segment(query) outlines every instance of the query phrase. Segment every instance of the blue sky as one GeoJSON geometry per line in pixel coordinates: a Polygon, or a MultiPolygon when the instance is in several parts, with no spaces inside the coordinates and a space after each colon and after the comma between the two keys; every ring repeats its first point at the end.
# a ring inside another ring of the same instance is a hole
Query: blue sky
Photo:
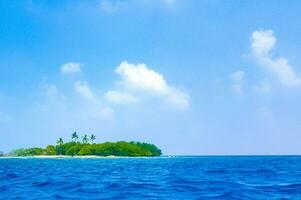
{"type": "Polygon", "coordinates": [[[55,142],[58,136],[68,140],[72,132],[76,131],[80,134],[95,134],[98,141],[134,140],[151,142],[160,146],[165,154],[199,154],[203,155],[224,154],[300,154],[301,126],[301,60],[300,56],[301,38],[301,3],[297,1],[259,1],[131,0],[63,1],[27,1],[0,1],[0,8],[0,150],[5,151],[20,147],[43,146],[55,142]]]}

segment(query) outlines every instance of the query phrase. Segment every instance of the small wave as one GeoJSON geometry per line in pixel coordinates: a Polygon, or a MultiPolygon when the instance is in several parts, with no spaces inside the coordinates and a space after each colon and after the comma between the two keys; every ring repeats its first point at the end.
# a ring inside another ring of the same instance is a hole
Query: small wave
{"type": "Polygon", "coordinates": [[[225,169],[217,169],[215,170],[209,170],[205,171],[205,173],[212,174],[222,174],[227,172],[227,170],[225,169]]]}
{"type": "Polygon", "coordinates": [[[9,200],[17,196],[24,199],[84,199],[113,199],[193,199],[279,199],[283,198],[292,199],[301,199],[301,183],[299,179],[301,168],[301,159],[294,159],[292,164],[292,159],[277,158],[270,162],[271,159],[263,157],[249,159],[244,157],[229,158],[225,159],[212,157],[190,157],[171,159],[160,158],[148,159],[135,158],[110,160],[98,159],[70,159],[44,160],[40,159],[30,160],[19,159],[11,160],[1,160],[0,171],[0,199],[7,194],[9,200]]]}
{"type": "Polygon", "coordinates": [[[1,186],[0,187],[0,192],[3,192],[9,190],[9,187],[5,185],[1,186]]]}
{"type": "Polygon", "coordinates": [[[283,183],[281,184],[274,184],[262,186],[259,186],[259,187],[267,189],[282,191],[301,191],[301,183],[283,183]]]}
{"type": "Polygon", "coordinates": [[[20,176],[15,173],[7,173],[6,176],[8,178],[19,178],[20,176]]]}
{"type": "Polygon", "coordinates": [[[35,187],[44,187],[49,185],[52,183],[49,181],[44,181],[42,182],[35,182],[31,184],[35,187]]]}
{"type": "Polygon", "coordinates": [[[115,189],[122,188],[122,185],[119,183],[109,183],[111,184],[106,184],[108,185],[104,188],[109,189],[115,189]]]}
{"type": "Polygon", "coordinates": [[[233,192],[224,192],[226,193],[215,195],[211,195],[207,196],[208,198],[213,199],[229,199],[233,200],[231,199],[236,200],[234,199],[238,200],[242,200],[244,198],[235,195],[233,194],[231,193],[233,192]]]}

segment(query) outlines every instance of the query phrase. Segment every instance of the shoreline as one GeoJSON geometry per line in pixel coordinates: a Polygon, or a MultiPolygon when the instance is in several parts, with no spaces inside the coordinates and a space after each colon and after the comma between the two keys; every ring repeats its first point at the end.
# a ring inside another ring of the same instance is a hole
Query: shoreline
{"type": "Polygon", "coordinates": [[[41,155],[37,156],[4,156],[0,157],[0,159],[10,159],[8,158],[16,159],[14,158],[21,159],[33,158],[50,159],[67,158],[84,158],[82,159],[91,158],[148,158],[161,157],[159,156],[113,156],[115,155],[105,156],[90,155],[82,156],[76,156],[58,155],[52,155],[54,156],[48,155],[41,155]]]}

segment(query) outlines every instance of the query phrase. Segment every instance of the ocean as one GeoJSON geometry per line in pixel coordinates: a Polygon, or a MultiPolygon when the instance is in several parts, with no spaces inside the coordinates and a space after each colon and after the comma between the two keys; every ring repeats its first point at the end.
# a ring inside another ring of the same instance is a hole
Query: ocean
{"type": "Polygon", "coordinates": [[[144,158],[59,158],[4,158],[0,159],[0,199],[173,199],[259,199],[301,199],[301,157],[297,156],[183,156],[168,157],[163,155],[162,157],[144,158]]]}

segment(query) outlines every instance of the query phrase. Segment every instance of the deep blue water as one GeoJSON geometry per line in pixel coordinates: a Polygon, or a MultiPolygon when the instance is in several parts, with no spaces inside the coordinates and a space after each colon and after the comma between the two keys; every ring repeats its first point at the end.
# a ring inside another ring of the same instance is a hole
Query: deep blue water
{"type": "Polygon", "coordinates": [[[19,159],[0,159],[0,199],[182,199],[301,199],[301,157],[295,156],[265,156],[263,157],[182,157],[132,158],[72,159],[39,159],[35,158],[19,159]]]}

